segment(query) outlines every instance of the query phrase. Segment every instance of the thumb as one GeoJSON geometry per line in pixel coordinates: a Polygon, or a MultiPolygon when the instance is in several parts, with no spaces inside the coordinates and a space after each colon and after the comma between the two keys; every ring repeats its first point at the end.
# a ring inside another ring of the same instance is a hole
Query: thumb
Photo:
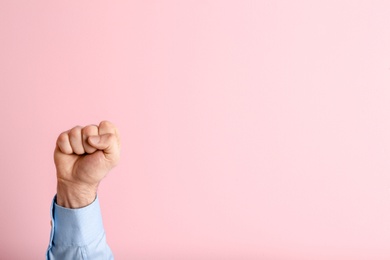
{"type": "Polygon", "coordinates": [[[114,144],[114,135],[112,134],[102,134],[104,135],[100,135],[90,136],[88,139],[88,143],[93,147],[99,150],[103,150],[106,152],[110,152],[114,144]]]}

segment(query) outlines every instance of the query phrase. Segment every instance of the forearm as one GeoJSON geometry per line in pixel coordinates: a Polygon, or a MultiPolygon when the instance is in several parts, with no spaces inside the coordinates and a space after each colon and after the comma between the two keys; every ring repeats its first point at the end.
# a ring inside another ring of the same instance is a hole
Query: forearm
{"type": "Polygon", "coordinates": [[[49,260],[64,259],[113,259],[113,254],[106,241],[106,237],[103,225],[98,197],[97,197],[92,203],[85,207],[77,209],[72,209],[63,207],[55,203],[55,197],[52,202],[52,209],[51,213],[52,219],[52,225],[51,236],[46,258],[49,260]]]}

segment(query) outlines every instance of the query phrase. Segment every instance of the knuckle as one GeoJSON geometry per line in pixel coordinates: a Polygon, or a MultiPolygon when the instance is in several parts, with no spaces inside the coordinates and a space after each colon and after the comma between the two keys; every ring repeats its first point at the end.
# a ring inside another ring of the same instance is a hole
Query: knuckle
{"type": "Polygon", "coordinates": [[[81,126],[76,126],[72,128],[69,132],[69,136],[75,137],[78,136],[82,128],[81,126]]]}
{"type": "Polygon", "coordinates": [[[100,122],[99,127],[108,128],[115,128],[114,124],[107,120],[104,120],[100,122]]]}
{"type": "Polygon", "coordinates": [[[115,139],[115,135],[110,133],[110,134],[107,135],[107,137],[110,142],[113,142],[115,139]]]}
{"type": "Polygon", "coordinates": [[[67,133],[66,134],[65,132],[60,134],[57,140],[57,145],[61,152],[67,154],[72,153],[72,150],[68,148],[70,147],[69,140],[67,133]]]}
{"type": "Polygon", "coordinates": [[[115,134],[107,134],[107,142],[111,145],[116,145],[117,143],[117,138],[115,134]]]}
{"type": "Polygon", "coordinates": [[[64,132],[60,134],[57,139],[57,144],[62,144],[68,142],[68,134],[65,132],[64,132]]]}
{"type": "Polygon", "coordinates": [[[92,135],[96,134],[97,130],[96,132],[97,127],[94,125],[89,125],[85,127],[82,130],[82,134],[85,135],[92,135]]]}
{"type": "Polygon", "coordinates": [[[107,126],[111,124],[108,120],[104,120],[100,122],[100,126],[107,126]]]}

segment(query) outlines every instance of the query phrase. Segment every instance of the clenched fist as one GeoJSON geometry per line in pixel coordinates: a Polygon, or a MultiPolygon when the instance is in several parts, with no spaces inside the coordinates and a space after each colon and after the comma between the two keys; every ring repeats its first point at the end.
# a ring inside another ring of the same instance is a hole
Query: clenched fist
{"type": "Polygon", "coordinates": [[[64,207],[71,208],[80,208],[89,205],[95,200],[99,183],[107,174],[110,170],[118,164],[120,156],[120,139],[118,130],[113,124],[107,121],[103,121],[98,125],[89,125],[84,127],[78,126],[62,133],[58,137],[54,154],[54,160],[57,172],[57,204],[64,207]]]}

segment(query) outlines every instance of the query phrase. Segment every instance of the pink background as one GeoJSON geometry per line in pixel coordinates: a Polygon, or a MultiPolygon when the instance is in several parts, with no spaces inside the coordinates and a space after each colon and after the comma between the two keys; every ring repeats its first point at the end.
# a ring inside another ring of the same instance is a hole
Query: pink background
{"type": "Polygon", "coordinates": [[[55,170],[52,156],[57,134],[76,125],[96,124],[105,119],[117,124],[122,135],[122,156],[120,165],[103,181],[99,192],[108,241],[117,259],[229,259],[316,260],[327,259],[390,259],[390,1],[73,1],[24,1],[2,0],[0,6],[0,103],[1,110],[0,150],[0,259],[43,259],[49,239],[49,207],[55,192],[55,170]]]}

